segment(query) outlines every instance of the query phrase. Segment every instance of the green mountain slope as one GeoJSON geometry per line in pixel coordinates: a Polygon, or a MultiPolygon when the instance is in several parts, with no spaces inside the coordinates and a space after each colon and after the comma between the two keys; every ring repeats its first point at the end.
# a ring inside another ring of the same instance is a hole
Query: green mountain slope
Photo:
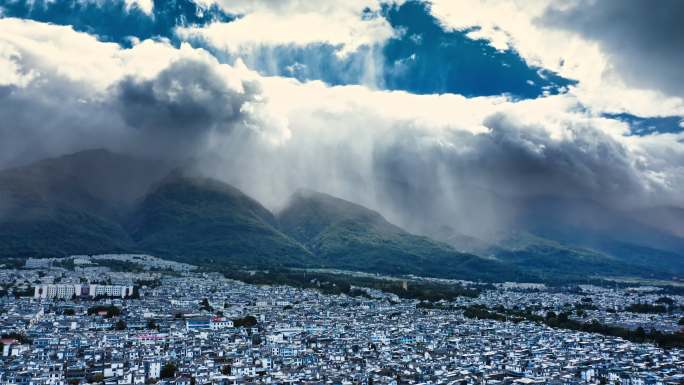
{"type": "Polygon", "coordinates": [[[114,154],[103,150],[92,150],[38,162],[22,167],[0,171],[0,257],[61,256],[69,254],[112,252],[130,250],[134,247],[132,240],[120,224],[119,220],[125,217],[133,208],[135,201],[143,194],[150,182],[159,177],[163,171],[163,164],[114,154]]]}
{"type": "Polygon", "coordinates": [[[590,200],[564,199],[549,197],[538,197],[520,202],[521,213],[519,220],[520,225],[526,232],[545,239],[550,239],[577,249],[591,250],[604,255],[610,255],[625,265],[634,267],[633,271],[648,274],[655,269],[670,277],[684,276],[684,238],[677,235],[676,229],[682,225],[677,209],[672,207],[665,210],[670,216],[665,216],[661,209],[642,210],[638,213],[626,212],[603,206],[590,200]]]}
{"type": "Polygon", "coordinates": [[[307,191],[300,191],[293,196],[288,206],[278,214],[278,220],[283,231],[306,246],[311,252],[321,257],[327,267],[393,274],[408,274],[469,279],[499,279],[532,278],[512,267],[493,260],[488,260],[471,254],[459,253],[450,246],[424,237],[411,234],[387,221],[378,213],[353,203],[324,194],[307,191]]]}
{"type": "Polygon", "coordinates": [[[128,235],[119,224],[82,210],[68,207],[50,207],[33,205],[29,208],[21,209],[19,214],[15,214],[13,209],[0,220],[0,257],[60,257],[73,254],[90,254],[116,252],[131,250],[135,247],[128,235]]]}
{"type": "Polygon", "coordinates": [[[565,245],[555,241],[539,237],[529,233],[517,232],[509,236],[489,251],[498,259],[519,266],[524,266],[531,272],[547,280],[552,280],[558,277],[580,279],[605,275],[623,275],[662,276],[663,272],[649,267],[638,266],[628,263],[621,259],[611,255],[587,249],[565,245]]]}
{"type": "Polygon", "coordinates": [[[260,204],[233,187],[214,180],[182,176],[178,173],[174,173],[159,184],[142,201],[129,226],[132,236],[139,249],[159,256],[193,262],[237,266],[263,267],[286,266],[307,266],[315,264],[316,258],[300,245],[277,230],[274,216],[260,204]]]}
{"type": "MultiPolygon", "coordinates": [[[[670,278],[669,265],[660,265],[656,263],[649,266],[632,261],[625,257],[636,250],[632,247],[617,256],[599,251],[566,244],[550,239],[545,238],[523,231],[513,231],[489,243],[475,238],[461,235],[447,228],[437,239],[449,244],[458,250],[467,250],[475,254],[490,257],[505,263],[524,268],[528,272],[548,281],[559,279],[566,280],[580,280],[593,277],[610,276],[632,276],[670,278]]],[[[649,260],[647,254],[643,253],[643,260],[649,260]]]]}

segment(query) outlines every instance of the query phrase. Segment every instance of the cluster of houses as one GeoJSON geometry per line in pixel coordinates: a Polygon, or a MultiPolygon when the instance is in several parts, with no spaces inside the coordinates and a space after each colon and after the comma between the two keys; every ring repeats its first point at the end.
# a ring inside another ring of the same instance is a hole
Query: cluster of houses
{"type": "Polygon", "coordinates": [[[683,326],[679,324],[684,316],[684,296],[663,293],[662,288],[652,287],[629,287],[620,289],[583,285],[570,290],[562,291],[547,289],[540,289],[540,285],[536,284],[534,290],[514,290],[502,289],[483,292],[477,299],[464,298],[456,301],[457,304],[470,305],[503,306],[508,308],[527,309],[525,308],[537,309],[537,315],[544,316],[549,309],[558,312],[564,311],[572,314],[571,318],[585,322],[596,320],[602,323],[632,329],[641,327],[645,330],[658,330],[662,332],[673,333],[680,332],[683,326]],[[657,304],[664,299],[675,303],[674,311],[659,313],[634,313],[625,310],[634,303],[657,304]]]}
{"type": "MultiPolygon", "coordinates": [[[[0,385],[150,384],[189,385],[224,384],[389,384],[594,384],[651,385],[684,383],[684,350],[662,349],[652,344],[638,344],[602,335],[556,329],[529,322],[514,323],[466,318],[460,311],[425,308],[391,294],[369,290],[370,298],[324,295],[316,291],[279,286],[255,286],[225,279],[219,275],[185,271],[156,277],[153,285],[147,271],[120,286],[140,284],[140,295],[133,298],[124,296],[60,298],[49,296],[18,296],[7,290],[0,298],[0,325],[2,352],[0,359],[0,385]],[[89,311],[94,308],[118,311],[89,311]]],[[[452,305],[475,304],[517,306],[533,305],[558,310],[589,296],[598,305],[605,298],[619,297],[620,293],[571,293],[539,289],[504,287],[486,292],[476,299],[457,299],[452,305]]],[[[42,267],[38,270],[0,270],[0,282],[6,286],[14,278],[14,288],[40,281],[76,282],[84,280],[82,271],[42,267]]],[[[99,278],[109,282],[121,276],[112,271],[99,278]]]]}

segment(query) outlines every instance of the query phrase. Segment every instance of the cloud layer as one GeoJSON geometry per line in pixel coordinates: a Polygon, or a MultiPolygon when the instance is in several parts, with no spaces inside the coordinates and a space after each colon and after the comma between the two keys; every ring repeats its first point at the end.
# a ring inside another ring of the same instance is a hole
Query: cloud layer
{"type": "MultiPolygon", "coordinates": [[[[684,206],[684,135],[680,132],[634,134],[628,122],[602,114],[609,109],[596,89],[627,90],[628,100],[665,100],[658,106],[642,105],[649,116],[678,111],[677,94],[663,87],[649,91],[622,88],[603,78],[592,84],[592,73],[582,64],[571,70],[581,81],[568,92],[523,100],[507,96],[468,97],[457,94],[414,94],[403,91],[379,90],[359,85],[331,85],[321,82],[258,74],[236,57],[233,64],[225,64],[208,51],[189,44],[147,39],[125,48],[68,27],[5,17],[0,22],[0,121],[0,168],[54,155],[99,147],[178,162],[197,158],[199,171],[233,183],[269,206],[278,209],[290,193],[301,187],[327,192],[377,209],[394,221],[416,231],[429,232],[444,224],[466,234],[487,238],[505,230],[516,218],[516,204],[525,199],[549,197],[589,201],[624,210],[666,205],[684,206]]],[[[235,37],[227,48],[239,53],[249,44],[277,45],[322,43],[335,47],[334,55],[345,56],[388,38],[377,31],[385,19],[364,19],[356,7],[336,15],[340,21],[320,36],[283,30],[281,35],[250,40],[233,29],[216,35],[235,37]]],[[[550,41],[539,39],[539,46],[527,48],[516,40],[515,31],[533,27],[538,20],[519,26],[494,23],[488,9],[474,10],[478,20],[446,24],[455,10],[435,2],[431,11],[450,29],[469,28],[475,21],[483,28],[467,32],[472,38],[489,38],[497,49],[516,47],[524,59],[532,61],[533,52],[550,41]]],[[[307,2],[279,3],[224,3],[224,11],[242,14],[242,23],[253,22],[250,16],[291,12],[316,17],[307,2]]],[[[539,58],[538,64],[551,69],[550,56],[539,58]]],[[[594,57],[602,63],[610,58],[600,49],[594,57]]],[[[232,22],[219,28],[248,28],[232,22]]],[[[536,15],[550,18],[545,6],[536,15]]],[[[192,33],[212,31],[210,26],[192,33]]]]}
{"type": "Polygon", "coordinates": [[[684,3],[676,0],[670,0],[653,3],[638,0],[612,1],[578,0],[561,7],[550,6],[541,17],[541,22],[546,26],[567,30],[599,45],[608,58],[611,70],[616,72],[625,82],[638,88],[657,90],[676,97],[684,97],[684,91],[681,86],[684,82],[684,71],[680,68],[684,60],[684,25],[681,18],[684,13],[684,3]]]}

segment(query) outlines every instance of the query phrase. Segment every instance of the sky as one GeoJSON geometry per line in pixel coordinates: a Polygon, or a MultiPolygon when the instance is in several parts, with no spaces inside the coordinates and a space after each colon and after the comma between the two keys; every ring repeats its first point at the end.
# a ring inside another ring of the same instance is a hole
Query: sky
{"type": "Polygon", "coordinates": [[[372,207],[394,221],[420,233],[436,223],[452,226],[462,233],[484,237],[506,225],[517,201],[548,196],[594,202],[623,210],[667,206],[684,207],[684,64],[684,2],[632,0],[419,1],[349,0],[0,0],[0,161],[0,169],[94,147],[172,161],[200,160],[202,172],[235,185],[275,210],[299,187],[322,191],[372,207]]]}

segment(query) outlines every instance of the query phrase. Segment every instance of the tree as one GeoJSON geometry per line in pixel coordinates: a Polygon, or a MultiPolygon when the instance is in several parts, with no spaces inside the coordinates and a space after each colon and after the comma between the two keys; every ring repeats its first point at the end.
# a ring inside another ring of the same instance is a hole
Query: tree
{"type": "Polygon", "coordinates": [[[121,313],[121,309],[113,305],[107,306],[97,305],[99,306],[94,306],[89,308],[87,312],[89,316],[90,315],[96,314],[102,311],[106,312],[106,316],[107,318],[111,318],[115,316],[119,316],[121,313]]]}
{"type": "Polygon", "coordinates": [[[224,375],[230,375],[231,370],[231,366],[229,365],[224,365],[221,369],[221,373],[224,375]]]}
{"type": "Polygon", "coordinates": [[[679,320],[678,324],[682,326],[684,326],[684,317],[683,317],[679,320]]]}
{"type": "Polygon", "coordinates": [[[175,364],[171,362],[167,362],[161,369],[160,374],[160,378],[165,379],[174,378],[177,368],[175,364]]]}
{"type": "Polygon", "coordinates": [[[261,338],[259,334],[253,334],[251,337],[252,346],[253,345],[260,345],[262,342],[261,338]]]}
{"type": "Polygon", "coordinates": [[[134,286],[133,289],[132,293],[130,297],[130,299],[140,299],[140,290],[138,286],[134,286]]]}
{"type": "Polygon", "coordinates": [[[646,337],[646,333],[644,329],[641,326],[636,329],[634,334],[639,341],[643,341],[646,337]]]}
{"type": "Polygon", "coordinates": [[[211,312],[213,311],[213,307],[209,304],[208,298],[203,298],[201,302],[200,303],[200,310],[205,310],[211,312]]]}
{"type": "Polygon", "coordinates": [[[147,322],[147,329],[152,329],[150,330],[158,329],[158,325],[156,323],[154,319],[149,319],[147,322]]]}
{"type": "Polygon", "coordinates": [[[657,304],[674,305],[675,301],[672,299],[668,297],[660,297],[654,302],[657,304]]]}
{"type": "Polygon", "coordinates": [[[118,319],[114,326],[114,329],[119,331],[126,330],[127,326],[126,322],[122,319],[118,319]]]}
{"type": "Polygon", "coordinates": [[[253,327],[257,325],[257,319],[253,316],[249,315],[248,316],[241,318],[232,320],[235,327],[253,327]]]}

